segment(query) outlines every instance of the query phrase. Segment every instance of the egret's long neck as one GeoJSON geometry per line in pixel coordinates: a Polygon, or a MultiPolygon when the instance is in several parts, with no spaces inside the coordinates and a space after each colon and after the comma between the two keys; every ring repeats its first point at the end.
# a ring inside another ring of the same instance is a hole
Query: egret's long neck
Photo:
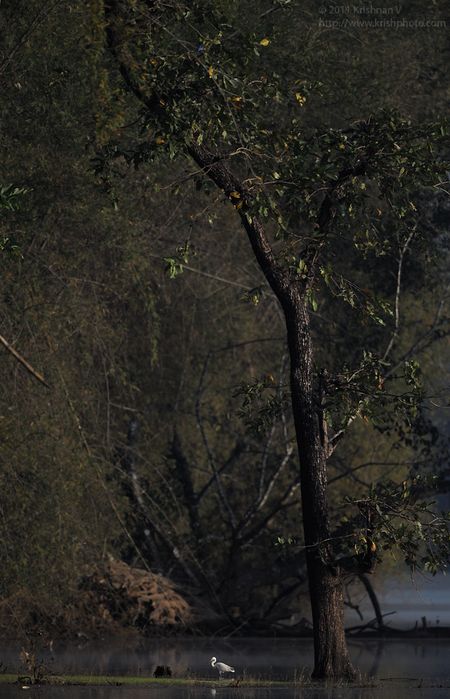
{"type": "Polygon", "coordinates": [[[214,667],[216,663],[216,658],[213,658],[211,662],[211,666],[214,667]]]}

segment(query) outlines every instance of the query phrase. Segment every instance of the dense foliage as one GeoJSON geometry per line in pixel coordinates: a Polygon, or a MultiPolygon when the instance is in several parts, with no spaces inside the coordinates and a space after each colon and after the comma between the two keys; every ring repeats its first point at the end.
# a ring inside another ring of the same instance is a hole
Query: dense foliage
{"type": "MultiPolygon", "coordinates": [[[[443,403],[441,374],[447,345],[445,191],[446,126],[440,121],[445,95],[444,30],[352,30],[351,35],[320,29],[316,3],[146,2],[31,2],[5,3],[1,73],[5,118],[2,132],[1,333],[46,379],[47,389],[3,347],[1,443],[2,618],[45,627],[55,618],[62,627],[81,623],[78,615],[62,613],[76,603],[82,581],[109,561],[108,555],[174,579],[190,599],[207,598],[206,620],[217,625],[268,625],[301,610],[306,617],[305,575],[284,332],[277,303],[265,284],[238,221],[259,216],[270,232],[279,265],[293,280],[308,282],[309,267],[320,253],[320,273],[308,290],[317,365],[321,370],[327,422],[335,435],[348,431],[330,459],[330,498],[340,557],[382,555],[400,543],[409,564],[435,570],[442,564],[448,538],[430,492],[445,480],[447,419],[434,408],[443,403]],[[192,159],[196,149],[207,149],[226,158],[245,187],[222,193],[192,159]]],[[[410,19],[431,11],[423,1],[403,9],[410,19]]],[[[436,3],[436,19],[446,5],[436,3]]]]}

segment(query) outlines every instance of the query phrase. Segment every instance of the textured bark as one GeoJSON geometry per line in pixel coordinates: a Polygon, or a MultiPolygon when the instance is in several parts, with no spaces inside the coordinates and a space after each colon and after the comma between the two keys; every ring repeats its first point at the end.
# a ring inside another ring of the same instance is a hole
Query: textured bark
{"type": "Polygon", "coordinates": [[[300,291],[293,289],[282,303],[286,320],[291,366],[291,395],[300,465],[300,476],[305,544],[314,634],[314,650],[315,660],[313,676],[317,678],[352,678],[354,674],[347,648],[344,629],[344,604],[341,572],[332,562],[327,494],[326,443],[322,423],[320,396],[314,385],[312,346],[308,313],[305,301],[300,291]]]}
{"type": "Polygon", "coordinates": [[[348,652],[344,629],[344,602],[341,576],[338,571],[332,571],[329,566],[323,565],[318,557],[309,556],[307,560],[313,621],[314,641],[314,670],[312,676],[318,679],[353,679],[355,675],[348,652]]]}

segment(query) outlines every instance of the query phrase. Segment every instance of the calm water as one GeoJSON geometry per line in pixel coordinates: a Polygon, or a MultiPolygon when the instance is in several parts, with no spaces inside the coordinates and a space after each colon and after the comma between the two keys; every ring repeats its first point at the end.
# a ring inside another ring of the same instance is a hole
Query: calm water
{"type": "MultiPolygon", "coordinates": [[[[38,656],[50,670],[58,673],[108,675],[138,675],[151,676],[157,665],[169,665],[174,676],[215,677],[217,673],[209,665],[209,659],[213,655],[235,667],[238,675],[260,678],[293,679],[297,673],[311,669],[313,660],[312,641],[303,639],[228,639],[199,637],[195,638],[167,640],[133,639],[110,642],[93,641],[79,645],[55,643],[52,652],[45,648],[39,649],[38,656]]],[[[354,664],[364,675],[382,677],[397,677],[428,678],[450,677],[450,639],[409,640],[374,640],[350,641],[349,646],[354,664]]],[[[14,643],[0,645],[0,662],[7,672],[17,672],[20,668],[20,644],[14,643]]]]}
{"type": "Polygon", "coordinates": [[[47,687],[36,689],[23,690],[15,687],[0,687],[1,699],[24,699],[25,695],[31,699],[443,699],[449,696],[449,688],[427,688],[423,689],[400,686],[391,686],[372,688],[307,688],[295,690],[281,689],[272,690],[268,689],[242,689],[222,688],[215,690],[203,688],[194,689],[170,688],[127,688],[105,687],[96,688],[80,687],[67,687],[63,688],[47,687]]]}
{"type": "MultiPolygon", "coordinates": [[[[375,687],[334,688],[260,689],[230,688],[222,685],[216,688],[142,687],[41,687],[24,690],[19,687],[0,685],[0,699],[74,699],[231,699],[363,699],[439,699],[450,696],[450,640],[418,640],[390,641],[350,642],[350,649],[354,663],[363,675],[373,676],[375,687]]],[[[191,638],[172,640],[131,640],[112,643],[91,642],[77,645],[54,644],[52,652],[43,648],[38,655],[53,672],[119,675],[151,675],[157,665],[169,665],[175,676],[215,677],[215,673],[209,665],[209,658],[213,655],[235,666],[238,676],[280,679],[292,679],[301,672],[307,672],[312,666],[312,644],[310,640],[238,639],[219,639],[191,638]]],[[[0,647],[0,661],[7,672],[20,671],[19,644],[12,643],[0,647]]]]}

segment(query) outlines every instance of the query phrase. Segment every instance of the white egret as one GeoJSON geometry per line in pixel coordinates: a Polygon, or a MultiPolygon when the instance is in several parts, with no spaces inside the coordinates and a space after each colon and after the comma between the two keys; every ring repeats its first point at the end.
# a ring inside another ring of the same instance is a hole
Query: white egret
{"type": "Polygon", "coordinates": [[[216,657],[212,657],[210,663],[211,661],[211,666],[216,668],[218,670],[219,674],[219,679],[221,678],[223,673],[233,673],[235,672],[234,668],[222,662],[217,662],[217,661],[216,657]]]}

